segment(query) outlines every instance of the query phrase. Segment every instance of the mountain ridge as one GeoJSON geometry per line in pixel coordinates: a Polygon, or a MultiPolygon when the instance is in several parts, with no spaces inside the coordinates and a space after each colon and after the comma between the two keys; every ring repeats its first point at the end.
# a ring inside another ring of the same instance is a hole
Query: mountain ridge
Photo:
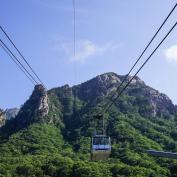
{"type": "MultiPolygon", "coordinates": [[[[105,73],[101,75],[94,77],[94,78],[87,81],[76,86],[71,87],[68,85],[62,86],[57,88],[60,89],[62,89],[66,87],[67,89],[71,88],[72,89],[80,87],[83,92],[81,93],[77,90],[78,97],[82,97],[80,98],[86,97],[86,100],[89,100],[90,98],[102,96],[107,96],[112,92],[116,91],[120,84],[123,80],[125,76],[121,75],[118,75],[112,72],[108,72],[110,73],[105,73]],[[92,93],[93,94],[95,95],[93,97],[92,93]]],[[[159,92],[151,87],[146,85],[138,76],[136,76],[125,93],[127,93],[134,96],[138,96],[149,97],[149,104],[153,105],[154,106],[154,110],[152,110],[152,115],[154,115],[154,116],[160,112],[161,109],[164,114],[168,114],[168,111],[164,109],[168,106],[169,111],[172,113],[176,112],[177,108],[176,107],[172,102],[170,98],[165,94],[159,92]],[[139,89],[135,86],[143,87],[138,90],[139,89]],[[130,87],[135,87],[131,90],[129,90],[130,87]],[[143,88],[144,90],[141,89],[143,88]]],[[[125,83],[130,80],[133,77],[131,76],[130,75],[125,83]]],[[[49,92],[53,90],[52,88],[49,92]]]]}
{"type": "MultiPolygon", "coordinates": [[[[35,101],[39,102],[34,106],[35,110],[33,110],[33,113],[27,113],[29,117],[38,117],[37,114],[45,114],[40,117],[47,117],[49,110],[48,99],[48,95],[53,94],[57,95],[57,90],[61,90],[62,94],[60,97],[72,97],[73,101],[75,96],[81,100],[85,101],[89,103],[96,103],[95,97],[97,99],[104,97],[112,97],[113,94],[115,98],[116,94],[117,89],[126,76],[117,74],[112,72],[108,72],[110,73],[105,73],[97,76],[87,81],[77,85],[71,87],[67,84],[60,87],[53,88],[47,91],[43,87],[42,85],[36,85],[32,94],[25,104],[24,104],[20,110],[18,110],[18,114],[16,115],[17,119],[24,117],[27,119],[27,117],[23,115],[23,111],[30,101],[35,103],[35,101]]],[[[124,94],[129,94],[127,95],[132,96],[146,98],[147,104],[151,105],[151,108],[145,117],[149,115],[153,117],[157,115],[163,114],[167,116],[172,113],[173,115],[177,110],[177,106],[173,104],[169,97],[165,94],[161,93],[157,90],[156,90],[151,87],[146,85],[144,81],[142,81],[137,75],[132,81],[130,85],[127,89],[124,94]]],[[[6,115],[1,116],[1,125],[5,124],[6,115]]],[[[126,83],[133,77],[129,76],[125,82],[126,83]]],[[[112,101],[108,99],[109,103],[112,101]]],[[[121,87],[119,91],[123,88],[121,87]]]]}

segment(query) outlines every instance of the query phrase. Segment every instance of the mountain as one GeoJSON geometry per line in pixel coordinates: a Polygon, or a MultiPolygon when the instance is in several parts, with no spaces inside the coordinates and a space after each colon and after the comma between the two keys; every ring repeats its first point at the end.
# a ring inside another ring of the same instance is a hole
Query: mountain
{"type": "MultiPolygon", "coordinates": [[[[151,116],[156,116],[161,114],[166,115],[172,114],[176,112],[176,109],[171,100],[164,94],[160,93],[156,90],[148,86],[141,80],[137,77],[135,77],[130,85],[126,91],[126,94],[130,96],[136,97],[137,101],[141,101],[137,99],[145,99],[143,101],[147,101],[147,105],[148,103],[151,107],[151,110],[149,110],[149,114],[153,115],[151,116]]],[[[79,86],[78,95],[80,99],[84,99],[84,97],[86,101],[90,100],[91,101],[95,101],[89,99],[96,98],[102,96],[107,96],[118,87],[120,83],[124,78],[126,76],[118,76],[117,74],[113,73],[106,73],[91,80],[82,84],[79,86]]],[[[129,76],[128,81],[133,77],[129,76]]]]}
{"type": "Polygon", "coordinates": [[[17,108],[9,108],[11,109],[6,109],[5,112],[6,119],[8,120],[12,119],[16,117],[19,111],[19,109],[17,108]]]}
{"type": "MultiPolygon", "coordinates": [[[[66,85],[46,91],[42,85],[35,86],[33,93],[21,108],[16,117],[6,121],[5,125],[0,128],[0,176],[34,176],[91,177],[100,177],[137,176],[141,177],[146,176],[153,177],[177,176],[177,161],[175,160],[153,157],[145,152],[150,149],[163,150],[177,152],[177,111],[176,107],[169,98],[169,97],[148,86],[138,77],[135,78],[121,97],[112,106],[108,111],[104,112],[105,107],[110,103],[110,99],[115,98],[118,93],[117,88],[125,77],[114,73],[105,73],[83,83],[72,87],[66,85]],[[90,162],[90,138],[94,131],[94,115],[101,112],[104,114],[106,131],[111,138],[112,146],[112,152],[109,160],[100,162],[90,162]]],[[[133,77],[129,76],[126,83],[133,77]]]]}
{"type": "Polygon", "coordinates": [[[1,108],[0,111],[0,127],[4,126],[6,122],[6,120],[9,120],[15,118],[17,116],[19,109],[18,108],[15,108],[11,109],[6,109],[4,112],[1,108]]]}

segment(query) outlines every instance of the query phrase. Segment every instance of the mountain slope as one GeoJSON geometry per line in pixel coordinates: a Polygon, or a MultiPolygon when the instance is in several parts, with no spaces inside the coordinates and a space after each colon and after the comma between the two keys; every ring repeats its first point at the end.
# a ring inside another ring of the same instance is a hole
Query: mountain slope
{"type": "Polygon", "coordinates": [[[116,102],[109,111],[104,114],[105,118],[107,134],[111,136],[112,142],[112,151],[110,159],[104,162],[90,162],[89,158],[90,154],[90,138],[94,130],[94,124],[93,115],[100,111],[108,101],[112,94],[116,94],[116,89],[125,76],[120,76],[114,73],[106,73],[79,85],[71,87],[67,85],[49,90],[48,92],[41,86],[36,86],[32,94],[14,119],[7,121],[6,125],[0,129],[1,133],[0,150],[2,156],[0,156],[0,174],[6,176],[10,175],[17,176],[68,176],[72,177],[101,176],[111,176],[115,177],[120,176],[173,176],[177,175],[176,168],[177,161],[167,159],[155,158],[146,154],[146,150],[151,149],[177,151],[177,133],[176,128],[177,124],[176,107],[167,96],[148,86],[141,80],[137,76],[133,81],[124,94],[116,102]]]}

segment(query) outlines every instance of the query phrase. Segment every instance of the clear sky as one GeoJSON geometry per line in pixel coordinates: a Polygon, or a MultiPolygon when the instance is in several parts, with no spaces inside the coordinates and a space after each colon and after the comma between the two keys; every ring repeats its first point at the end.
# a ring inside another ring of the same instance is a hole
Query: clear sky
{"type": "MultiPolygon", "coordinates": [[[[99,74],[107,72],[115,72],[122,75],[126,74],[143,49],[172,8],[175,4],[177,0],[80,0],[76,0],[76,56],[73,60],[73,17],[72,0],[0,0],[0,23],[12,38],[18,47],[26,57],[46,85],[48,89],[66,84],[72,85],[83,82],[99,74]]],[[[152,58],[138,76],[152,87],[168,95],[177,105],[177,30],[176,28],[166,41],[152,58]]],[[[30,95],[34,87],[27,79],[24,75],[9,58],[1,48],[0,51],[0,108],[20,107],[30,95]]],[[[177,8],[176,10],[143,59],[145,60],[152,50],[155,45],[162,39],[165,34],[177,20],[177,8]]],[[[7,42],[1,32],[0,37],[7,42]]]]}

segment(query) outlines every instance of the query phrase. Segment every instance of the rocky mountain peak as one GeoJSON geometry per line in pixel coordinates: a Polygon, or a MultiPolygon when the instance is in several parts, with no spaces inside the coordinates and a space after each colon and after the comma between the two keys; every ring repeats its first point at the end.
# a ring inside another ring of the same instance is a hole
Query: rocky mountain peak
{"type": "MultiPolygon", "coordinates": [[[[79,86],[82,91],[80,94],[81,97],[86,99],[87,100],[93,101],[95,98],[100,97],[107,96],[112,92],[116,91],[120,84],[124,79],[127,76],[125,75],[119,75],[113,72],[109,72],[96,76],[96,77],[81,84],[79,86]]],[[[130,85],[138,85],[145,86],[145,84],[140,78],[136,76],[132,81],[130,85]]],[[[125,82],[128,82],[131,78],[132,80],[132,76],[128,76],[127,81],[125,82]]]]}
{"type": "Polygon", "coordinates": [[[34,93],[36,92],[37,93],[39,97],[38,98],[38,103],[37,114],[38,116],[42,116],[43,117],[48,115],[49,110],[48,101],[48,97],[46,89],[41,85],[37,85],[35,88],[34,93]]]}
{"type": "Polygon", "coordinates": [[[96,77],[98,79],[99,79],[104,82],[109,82],[116,83],[121,82],[120,78],[119,77],[116,73],[110,72],[109,73],[105,73],[96,77]]]}
{"type": "Polygon", "coordinates": [[[36,85],[32,94],[30,98],[32,101],[33,99],[36,100],[37,106],[35,112],[36,115],[39,116],[43,117],[47,115],[48,115],[49,110],[48,101],[48,97],[46,89],[41,85],[36,85]]]}
{"type": "MultiPolygon", "coordinates": [[[[141,101],[144,100],[144,103],[139,103],[142,104],[146,104],[148,108],[149,107],[148,111],[146,110],[141,111],[141,114],[145,116],[155,116],[164,115],[168,116],[169,114],[173,114],[175,113],[177,109],[176,108],[170,99],[167,95],[163,94],[156,90],[148,86],[137,76],[132,80],[132,81],[128,88],[126,89],[124,93],[129,96],[135,97],[136,99],[135,103],[143,102],[141,101]]],[[[127,75],[119,75],[115,73],[111,72],[107,73],[105,73],[101,75],[99,75],[92,79],[79,85],[78,91],[78,95],[79,95],[81,99],[91,102],[95,102],[98,98],[105,97],[109,96],[111,92],[115,92],[119,86],[126,76],[127,75]]],[[[126,82],[130,81],[133,77],[129,75],[126,82]]]]}
{"type": "MultiPolygon", "coordinates": [[[[110,83],[111,84],[119,84],[123,81],[126,76],[127,75],[119,75],[113,72],[107,72],[109,73],[105,73],[96,77],[99,81],[100,80],[106,84],[110,83]]],[[[145,85],[144,81],[142,81],[138,76],[134,76],[136,77],[132,80],[131,84],[143,84],[145,85]]],[[[131,80],[133,76],[128,76],[126,82],[130,81],[131,80]]]]}
{"type": "Polygon", "coordinates": [[[31,122],[44,122],[49,111],[48,98],[47,92],[45,88],[41,85],[36,85],[32,94],[28,100],[26,102],[21,108],[16,118],[17,119],[24,123],[22,124],[27,124],[31,122]]]}
{"type": "Polygon", "coordinates": [[[2,127],[5,123],[5,114],[3,110],[1,108],[0,111],[0,127],[2,127]]]}

